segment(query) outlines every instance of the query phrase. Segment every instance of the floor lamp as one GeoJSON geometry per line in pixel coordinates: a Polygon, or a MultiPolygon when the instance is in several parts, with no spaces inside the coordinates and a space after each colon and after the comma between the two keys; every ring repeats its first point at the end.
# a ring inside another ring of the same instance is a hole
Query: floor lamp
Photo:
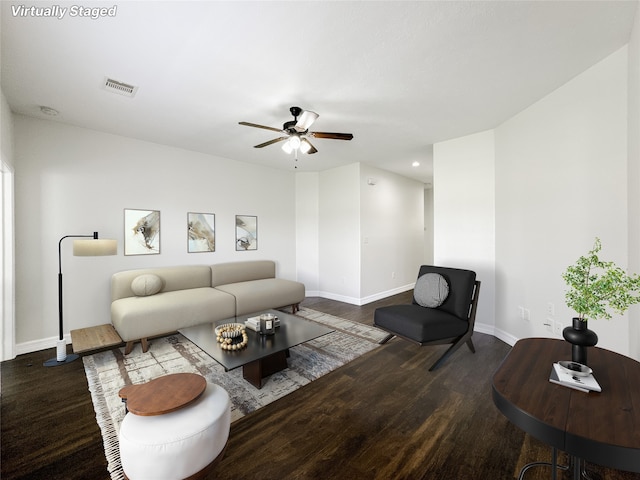
{"type": "Polygon", "coordinates": [[[58,251],[59,266],[58,283],[59,325],[59,339],[56,346],[56,358],[50,359],[43,363],[46,367],[63,365],[77,359],[79,355],[75,354],[67,355],[66,350],[66,342],[64,338],[63,327],[63,279],[61,261],[61,248],[63,240],[67,238],[85,238],[82,240],[74,240],[73,247],[73,256],[96,256],[117,255],[117,241],[112,239],[98,239],[98,232],[94,232],[93,235],[67,235],[62,237],[59,242],[58,251]]]}

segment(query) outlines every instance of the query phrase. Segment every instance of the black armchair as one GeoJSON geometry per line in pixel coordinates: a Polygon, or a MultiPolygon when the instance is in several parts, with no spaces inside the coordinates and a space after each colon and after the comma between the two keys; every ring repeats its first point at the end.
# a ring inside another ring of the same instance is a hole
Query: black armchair
{"type": "Polygon", "coordinates": [[[428,370],[432,371],[437,368],[465,342],[474,354],[475,348],[472,341],[478,299],[481,281],[477,281],[475,272],[468,270],[424,265],[420,267],[412,304],[396,305],[379,308],[374,312],[374,325],[390,334],[379,343],[385,343],[395,336],[405,339],[423,346],[429,345],[452,344],[428,370]]]}

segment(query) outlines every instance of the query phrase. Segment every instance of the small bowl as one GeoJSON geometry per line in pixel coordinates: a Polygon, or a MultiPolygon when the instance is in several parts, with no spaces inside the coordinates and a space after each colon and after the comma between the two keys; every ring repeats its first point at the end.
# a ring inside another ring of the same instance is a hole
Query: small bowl
{"type": "Polygon", "coordinates": [[[558,364],[564,369],[573,375],[585,377],[588,376],[592,373],[592,369],[582,364],[576,362],[570,361],[559,361],[558,364]]]}
{"type": "Polygon", "coordinates": [[[215,328],[215,332],[216,336],[221,336],[224,338],[234,338],[242,335],[245,325],[238,323],[231,323],[227,324],[223,324],[215,328]],[[234,330],[221,332],[223,329],[223,327],[234,327],[234,330]]]}

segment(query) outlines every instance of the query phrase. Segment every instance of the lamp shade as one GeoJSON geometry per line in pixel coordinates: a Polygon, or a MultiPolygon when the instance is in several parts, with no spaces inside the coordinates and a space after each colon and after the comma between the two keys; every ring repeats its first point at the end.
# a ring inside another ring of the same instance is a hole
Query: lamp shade
{"type": "Polygon", "coordinates": [[[299,136],[295,135],[294,135],[292,136],[291,136],[288,142],[291,148],[295,150],[296,149],[300,147],[300,145],[301,141],[299,136]]]}
{"type": "Polygon", "coordinates": [[[295,130],[302,132],[306,131],[315,121],[319,116],[317,113],[310,111],[304,111],[298,120],[295,126],[295,130]]]}
{"type": "Polygon", "coordinates": [[[300,150],[301,152],[306,154],[307,153],[311,150],[312,146],[306,139],[302,139],[300,145],[300,150]]]}
{"type": "Polygon", "coordinates": [[[78,240],[74,240],[73,245],[73,256],[100,256],[117,255],[117,241],[114,239],[80,239],[78,240]]]}
{"type": "Polygon", "coordinates": [[[282,145],[282,150],[289,154],[293,151],[293,148],[291,146],[289,140],[282,145]]]}

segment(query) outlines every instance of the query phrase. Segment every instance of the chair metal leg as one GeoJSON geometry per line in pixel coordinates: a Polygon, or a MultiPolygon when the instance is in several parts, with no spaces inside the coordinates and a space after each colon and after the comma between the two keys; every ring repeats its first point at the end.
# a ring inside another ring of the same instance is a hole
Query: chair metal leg
{"type": "Polygon", "coordinates": [[[472,340],[471,336],[467,341],[467,345],[471,351],[472,353],[476,353],[474,345],[472,341],[472,340]]]}
{"type": "Polygon", "coordinates": [[[386,343],[396,335],[390,334],[389,334],[377,343],[379,343],[381,345],[386,343]]]}
{"type": "Polygon", "coordinates": [[[460,339],[449,347],[444,353],[429,369],[429,371],[433,371],[441,366],[442,363],[464,343],[466,342],[468,345],[468,342],[463,339],[460,339]]]}

